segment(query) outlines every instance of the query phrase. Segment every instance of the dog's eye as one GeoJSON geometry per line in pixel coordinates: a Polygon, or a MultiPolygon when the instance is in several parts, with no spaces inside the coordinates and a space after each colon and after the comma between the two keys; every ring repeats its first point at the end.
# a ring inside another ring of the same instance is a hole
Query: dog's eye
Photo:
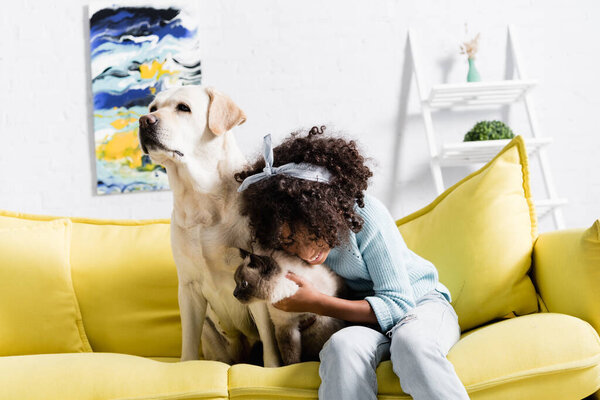
{"type": "Polygon", "coordinates": [[[154,112],[158,109],[157,108],[156,106],[152,106],[150,109],[150,112],[154,112]]]}
{"type": "Polygon", "coordinates": [[[241,282],[241,287],[244,289],[248,287],[248,282],[244,280],[244,281],[241,282]]]}
{"type": "Polygon", "coordinates": [[[191,112],[190,108],[186,105],[182,103],[181,103],[177,105],[177,110],[184,112],[191,112]]]}

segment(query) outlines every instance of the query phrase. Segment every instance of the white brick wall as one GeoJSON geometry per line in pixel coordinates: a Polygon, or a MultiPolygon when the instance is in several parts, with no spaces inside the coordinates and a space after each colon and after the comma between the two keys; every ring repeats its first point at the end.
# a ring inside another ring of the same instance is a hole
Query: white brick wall
{"type": "MultiPolygon", "coordinates": [[[[428,166],[427,149],[414,83],[411,88],[408,122],[399,155],[393,151],[397,122],[407,27],[413,27],[420,37],[422,61],[427,84],[462,81],[466,75],[466,64],[457,48],[465,36],[464,24],[468,22],[470,33],[481,32],[481,49],[477,64],[484,80],[502,79],[504,68],[506,23],[514,24],[520,36],[524,69],[541,83],[533,95],[543,133],[556,139],[548,153],[558,193],[571,201],[564,211],[567,227],[588,227],[600,214],[600,133],[595,118],[599,105],[600,76],[598,72],[600,3],[595,0],[569,1],[442,1],[272,0],[203,0],[199,3],[204,82],[229,94],[248,113],[248,122],[236,131],[241,147],[259,150],[262,135],[271,132],[277,141],[292,129],[324,123],[359,140],[366,153],[374,159],[375,176],[370,191],[387,202],[395,218],[419,209],[436,197],[428,166]],[[402,157],[395,180],[391,168],[393,158],[402,157]],[[395,204],[389,204],[391,190],[397,193],[395,204]]],[[[95,166],[92,134],[87,2],[68,0],[41,2],[22,0],[5,3],[0,18],[0,209],[42,214],[113,218],[169,218],[172,206],[170,192],[95,196],[95,166]]],[[[445,113],[436,118],[436,127],[447,141],[460,139],[477,119],[500,116],[487,113],[461,116],[445,113]]],[[[469,173],[470,169],[456,168],[444,171],[447,187],[469,173]]],[[[510,124],[516,132],[528,133],[523,112],[514,112],[510,124]]],[[[534,194],[543,197],[540,172],[534,164],[533,177],[534,194]]],[[[540,231],[553,229],[550,219],[541,222],[540,231]]]]}

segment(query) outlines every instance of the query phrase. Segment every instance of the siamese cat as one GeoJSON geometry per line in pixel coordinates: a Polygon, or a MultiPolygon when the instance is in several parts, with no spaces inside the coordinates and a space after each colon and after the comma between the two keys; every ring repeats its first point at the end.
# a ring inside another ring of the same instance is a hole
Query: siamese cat
{"type": "Polygon", "coordinates": [[[304,278],[313,284],[317,290],[327,295],[339,297],[347,291],[342,277],[336,274],[323,264],[315,265],[310,265],[296,257],[290,256],[282,252],[275,251],[272,256],[253,254],[240,249],[240,254],[244,262],[238,267],[234,275],[236,286],[233,294],[241,303],[246,304],[256,301],[265,301],[275,329],[275,333],[283,364],[287,365],[304,361],[318,361],[320,350],[331,335],[345,326],[344,321],[311,313],[286,312],[275,308],[272,304],[292,295],[300,288],[296,283],[286,278],[286,273],[290,271],[304,278]]]}

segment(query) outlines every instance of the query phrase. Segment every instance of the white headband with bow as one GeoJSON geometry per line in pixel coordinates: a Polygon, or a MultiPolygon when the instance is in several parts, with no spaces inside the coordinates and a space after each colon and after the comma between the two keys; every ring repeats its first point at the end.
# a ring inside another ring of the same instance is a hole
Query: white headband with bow
{"type": "Polygon", "coordinates": [[[251,185],[275,175],[286,175],[297,178],[319,182],[328,183],[331,181],[332,175],[326,168],[308,163],[290,163],[277,167],[273,167],[273,151],[270,134],[264,136],[263,147],[263,155],[266,165],[262,172],[249,176],[243,181],[237,191],[242,192],[251,185]]]}

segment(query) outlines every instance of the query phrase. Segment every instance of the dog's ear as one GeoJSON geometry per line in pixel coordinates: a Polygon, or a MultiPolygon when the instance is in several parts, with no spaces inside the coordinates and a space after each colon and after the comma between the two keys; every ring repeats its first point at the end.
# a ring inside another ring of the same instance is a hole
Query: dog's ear
{"type": "Polygon", "coordinates": [[[241,248],[239,248],[240,256],[243,260],[244,259],[250,255],[251,253],[241,248]]]}
{"type": "Polygon", "coordinates": [[[242,124],[246,121],[246,115],[229,97],[219,92],[212,88],[206,88],[210,101],[208,112],[208,125],[210,130],[216,135],[220,135],[226,132],[235,126],[242,124]]]}

